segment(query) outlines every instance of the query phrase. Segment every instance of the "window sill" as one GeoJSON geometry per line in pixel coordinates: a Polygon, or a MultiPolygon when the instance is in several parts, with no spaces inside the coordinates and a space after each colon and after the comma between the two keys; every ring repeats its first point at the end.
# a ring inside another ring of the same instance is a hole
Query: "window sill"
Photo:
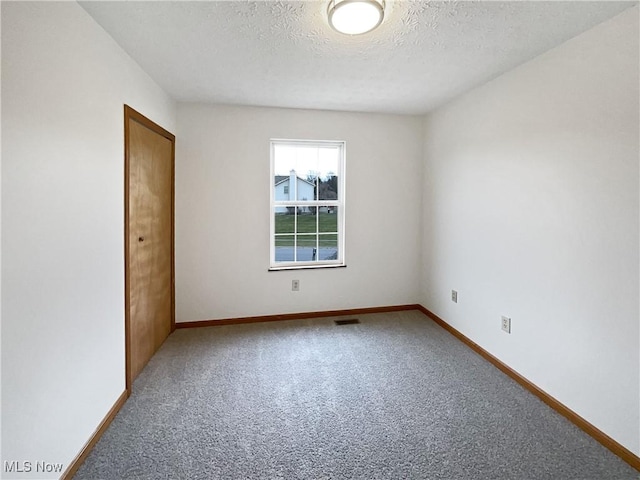
{"type": "Polygon", "coordinates": [[[340,268],[346,268],[346,264],[321,264],[317,265],[305,264],[300,265],[293,265],[277,266],[273,266],[268,269],[269,272],[278,271],[312,269],[340,268]]]}

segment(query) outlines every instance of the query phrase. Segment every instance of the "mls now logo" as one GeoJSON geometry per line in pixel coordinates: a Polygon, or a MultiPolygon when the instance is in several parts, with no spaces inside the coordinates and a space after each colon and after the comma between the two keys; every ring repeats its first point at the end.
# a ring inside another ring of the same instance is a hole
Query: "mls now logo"
{"type": "Polygon", "coordinates": [[[41,461],[34,462],[28,461],[4,461],[4,473],[28,473],[33,471],[41,473],[61,473],[63,468],[63,463],[52,463],[41,461]]]}

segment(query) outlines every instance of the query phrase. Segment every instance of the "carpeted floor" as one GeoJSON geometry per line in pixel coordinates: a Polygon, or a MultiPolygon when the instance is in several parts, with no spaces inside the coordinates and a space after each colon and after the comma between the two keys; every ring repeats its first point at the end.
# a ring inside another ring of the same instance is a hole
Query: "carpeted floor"
{"type": "Polygon", "coordinates": [[[132,385],[134,392],[77,473],[75,479],[429,479],[616,480],[640,478],[640,474],[416,310],[405,312],[359,316],[361,324],[336,326],[333,318],[176,330],[132,385]]]}

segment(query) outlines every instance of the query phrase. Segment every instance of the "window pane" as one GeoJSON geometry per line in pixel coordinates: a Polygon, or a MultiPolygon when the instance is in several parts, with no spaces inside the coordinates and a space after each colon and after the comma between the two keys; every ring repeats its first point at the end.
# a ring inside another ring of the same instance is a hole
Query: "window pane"
{"type": "Polygon", "coordinates": [[[294,235],[276,235],[275,238],[275,245],[276,247],[283,246],[293,246],[294,242],[294,235]]]}
{"type": "Polygon", "coordinates": [[[288,173],[282,172],[279,172],[276,168],[273,180],[274,190],[274,201],[286,201],[293,200],[291,193],[289,178],[288,173]]]}
{"type": "Polygon", "coordinates": [[[319,200],[338,200],[338,173],[340,154],[340,149],[336,147],[326,147],[319,149],[318,162],[319,166],[318,171],[318,183],[317,192],[319,200]]]}
{"type": "Polygon", "coordinates": [[[323,235],[319,235],[319,245],[322,247],[331,247],[333,248],[337,246],[338,236],[337,234],[321,234],[323,235]]]}
{"type": "Polygon", "coordinates": [[[279,207],[275,207],[274,221],[276,234],[285,233],[295,233],[294,228],[295,207],[279,207]]]}
{"type": "Polygon", "coordinates": [[[313,256],[315,247],[303,246],[297,246],[296,248],[297,262],[308,262],[313,261],[313,256]]]}
{"type": "Polygon", "coordinates": [[[318,260],[322,261],[327,260],[337,260],[338,256],[338,234],[320,234],[319,237],[318,260]]]}
{"type": "Polygon", "coordinates": [[[300,247],[315,247],[317,243],[317,237],[315,234],[311,235],[302,234],[297,236],[297,245],[300,247]]]}
{"type": "Polygon", "coordinates": [[[298,201],[313,201],[316,187],[314,182],[315,178],[311,175],[303,179],[299,177],[296,180],[297,183],[296,188],[296,195],[298,201]]]}
{"type": "Polygon", "coordinates": [[[301,261],[305,262],[317,260],[317,235],[303,235],[297,235],[297,244],[296,249],[297,261],[301,261]]]}
{"type": "Polygon", "coordinates": [[[279,177],[283,180],[289,177],[291,171],[294,171],[298,170],[297,160],[299,156],[299,146],[294,145],[274,144],[274,172],[275,176],[279,177]]]}
{"type": "Polygon", "coordinates": [[[317,188],[319,200],[338,200],[338,176],[335,174],[330,172],[324,177],[320,177],[318,180],[318,188],[317,188]]]}
{"type": "Polygon", "coordinates": [[[315,234],[317,231],[317,217],[316,213],[317,209],[316,207],[308,207],[298,207],[297,226],[297,233],[311,233],[315,234]]]}
{"type": "Polygon", "coordinates": [[[275,262],[290,262],[294,261],[294,235],[275,235],[275,262]]]}
{"type": "Polygon", "coordinates": [[[297,186],[297,200],[313,200],[314,189],[315,187],[314,180],[317,175],[318,165],[317,147],[313,146],[307,146],[297,145],[295,152],[295,166],[292,167],[299,179],[297,186]]]}
{"type": "Polygon", "coordinates": [[[307,201],[314,200],[316,186],[315,182],[318,166],[318,147],[311,145],[274,145],[274,170],[276,190],[274,197],[276,201],[290,200],[307,201]]]}
{"type": "Polygon", "coordinates": [[[310,171],[303,177],[298,179],[297,184],[297,199],[301,201],[313,201],[316,199],[317,179],[317,173],[314,171],[310,171]]]}
{"type": "Polygon", "coordinates": [[[330,207],[319,207],[319,232],[338,233],[338,206],[332,206],[330,207]]]}

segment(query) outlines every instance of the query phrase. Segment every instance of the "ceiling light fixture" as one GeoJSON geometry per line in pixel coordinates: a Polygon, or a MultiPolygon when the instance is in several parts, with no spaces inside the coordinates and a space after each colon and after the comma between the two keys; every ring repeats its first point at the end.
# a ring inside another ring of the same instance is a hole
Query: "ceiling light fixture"
{"type": "Polygon", "coordinates": [[[366,33],[376,28],[382,23],[384,16],[384,8],[385,4],[384,0],[330,0],[328,7],[328,14],[329,24],[338,32],[350,35],[356,35],[366,33]]]}

